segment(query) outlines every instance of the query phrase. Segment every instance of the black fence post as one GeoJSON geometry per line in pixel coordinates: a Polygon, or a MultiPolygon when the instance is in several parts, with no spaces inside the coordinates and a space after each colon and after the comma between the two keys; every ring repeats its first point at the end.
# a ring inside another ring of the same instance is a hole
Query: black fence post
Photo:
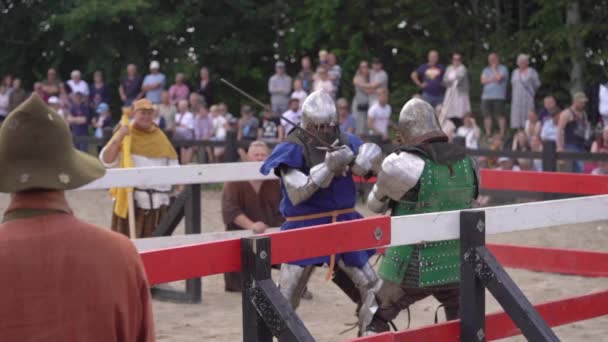
{"type": "Polygon", "coordinates": [[[543,172],[553,172],[557,171],[556,147],[556,143],[552,141],[544,141],[543,144],[542,158],[542,162],[543,172]]]}
{"type": "MultiPolygon", "coordinates": [[[[185,216],[185,234],[201,234],[201,188],[200,184],[192,184],[187,186],[185,191],[188,191],[188,199],[185,204],[184,212],[185,216]]],[[[201,278],[186,279],[186,296],[191,303],[200,303],[202,299],[202,283],[201,278]]]]}
{"type": "Polygon", "coordinates": [[[234,162],[238,161],[238,149],[237,132],[228,130],[226,135],[225,148],[225,152],[224,157],[226,162],[234,162]]]}
{"type": "Polygon", "coordinates": [[[461,271],[460,292],[460,319],[461,341],[469,341],[484,342],[486,334],[485,331],[485,288],[483,283],[477,276],[475,271],[469,263],[472,259],[477,257],[474,248],[485,245],[485,211],[461,211],[460,216],[461,271]]]}
{"type": "Polygon", "coordinates": [[[241,238],[242,282],[242,306],[243,342],[273,342],[273,336],[270,330],[266,325],[253,304],[252,291],[248,291],[254,286],[254,282],[271,278],[270,249],[270,238],[254,238],[241,238]]]}

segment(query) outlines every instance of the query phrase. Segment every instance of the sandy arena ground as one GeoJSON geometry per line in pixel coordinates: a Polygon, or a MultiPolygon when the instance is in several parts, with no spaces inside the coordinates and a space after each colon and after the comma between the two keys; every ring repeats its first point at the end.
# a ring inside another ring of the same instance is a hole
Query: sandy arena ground
{"type": "MultiPolygon", "coordinates": [[[[158,341],[192,342],[197,341],[241,341],[241,295],[223,292],[223,277],[219,275],[204,278],[203,283],[203,300],[201,304],[191,305],[154,301],[154,311],[158,341]]],[[[354,330],[342,335],[338,334],[346,328],[344,324],[355,322],[354,311],[355,307],[337,287],[323,279],[324,270],[317,270],[308,287],[314,295],[313,301],[303,301],[298,313],[316,340],[328,342],[343,341],[357,336],[354,330]]],[[[582,249],[608,252],[608,222],[567,226],[489,237],[490,242],[582,249]]],[[[539,273],[519,270],[508,270],[510,274],[533,303],[585,294],[608,289],[608,278],[588,278],[539,273]]],[[[68,198],[77,217],[98,225],[106,226],[110,225],[111,200],[105,191],[69,192],[68,198]]],[[[563,341],[608,341],[608,316],[559,327],[555,331],[563,341]]],[[[202,195],[203,232],[222,231],[219,191],[204,191],[202,195]]],[[[432,324],[437,301],[429,298],[412,306],[412,328],[432,324]]],[[[501,310],[488,292],[487,297],[487,313],[501,310]]],[[[399,329],[404,329],[408,318],[403,314],[395,321],[399,329]]],[[[6,208],[9,198],[5,195],[0,195],[0,210],[6,208]]],[[[522,336],[505,341],[526,341],[522,336]]],[[[360,211],[365,215],[371,214],[359,204],[360,211]]],[[[193,260],[193,262],[213,262],[206,260],[193,260]]],[[[180,234],[184,231],[181,226],[176,234],[180,234]]],[[[273,277],[277,279],[278,273],[274,270],[273,277]]]]}

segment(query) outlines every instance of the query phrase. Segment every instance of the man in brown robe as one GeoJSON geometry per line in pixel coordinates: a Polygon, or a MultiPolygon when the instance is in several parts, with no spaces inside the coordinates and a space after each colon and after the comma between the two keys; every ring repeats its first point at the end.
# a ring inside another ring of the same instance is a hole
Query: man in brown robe
{"type": "MultiPolygon", "coordinates": [[[[222,213],[224,222],[228,231],[249,229],[258,234],[264,232],[266,228],[281,226],[284,220],[279,210],[279,203],[281,199],[280,185],[278,180],[257,180],[253,181],[231,182],[225,182],[222,199],[222,213]]],[[[269,154],[269,147],[262,141],[253,141],[250,146],[246,156],[247,161],[263,161],[267,159],[269,154]]],[[[241,292],[241,272],[225,273],[225,291],[241,292]]]]}
{"type": "Polygon", "coordinates": [[[74,216],[66,200],[64,191],[77,188],[103,176],[106,170],[97,159],[74,149],[69,129],[63,118],[45,104],[39,96],[35,94],[11,112],[0,131],[0,192],[11,193],[11,200],[0,225],[0,341],[31,341],[146,342],[155,340],[151,306],[147,280],[139,255],[127,237],[81,221],[74,216]]]}

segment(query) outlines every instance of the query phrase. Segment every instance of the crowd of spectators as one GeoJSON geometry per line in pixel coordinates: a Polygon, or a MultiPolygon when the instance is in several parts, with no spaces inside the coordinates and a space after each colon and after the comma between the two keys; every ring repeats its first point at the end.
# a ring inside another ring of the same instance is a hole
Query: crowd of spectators
{"type": "MultiPolygon", "coordinates": [[[[274,74],[268,78],[269,107],[258,112],[245,104],[237,116],[231,115],[225,103],[215,101],[215,84],[207,67],[201,67],[197,80],[188,80],[183,72],[176,73],[171,85],[157,61],[151,61],[147,75],[140,75],[137,65],[129,64],[116,92],[109,88],[101,71],[95,71],[89,84],[78,70],[73,70],[64,82],[53,67],[48,70],[46,79],[34,83],[33,90],[66,119],[74,136],[93,136],[100,138],[115,125],[119,113],[111,109],[112,98],[117,92],[123,107],[128,107],[137,99],[146,98],[155,104],[155,123],[177,140],[200,140],[225,141],[228,132],[233,131],[242,146],[259,139],[271,144],[282,141],[300,121],[302,104],[310,92],[318,90],[325,91],[335,100],[341,130],[380,143],[393,142],[397,114],[390,105],[389,76],[380,59],[362,60],[352,78],[354,94],[351,101],[342,96],[345,79],[336,55],[330,51],[320,50],[317,58],[301,57],[299,69],[290,75],[284,62],[276,61],[274,74]]],[[[423,98],[435,108],[443,130],[450,139],[460,138],[469,149],[485,148],[494,150],[541,151],[544,141],[554,141],[558,151],[608,153],[608,146],[604,145],[606,130],[602,130],[608,122],[608,84],[597,84],[586,93],[575,93],[570,103],[562,109],[553,95],[545,96],[540,107],[536,107],[537,91],[542,83],[538,74],[529,64],[529,56],[522,54],[518,56],[513,70],[502,64],[499,54],[493,52],[488,55],[488,64],[478,76],[481,87],[480,115],[475,115],[471,106],[469,72],[462,54],[453,52],[450,65],[444,66],[437,51],[430,50],[426,62],[411,72],[411,80],[420,92],[406,95],[423,98]],[[476,117],[482,118],[482,127],[478,126],[476,117]],[[598,122],[594,128],[592,121],[598,122]]],[[[0,84],[0,121],[29,95],[19,79],[6,75],[0,84]]],[[[184,146],[180,148],[181,163],[223,161],[225,149],[220,145],[211,147],[184,146]]],[[[599,163],[573,162],[569,169],[576,172],[602,172],[599,163]]],[[[513,160],[513,165],[526,170],[541,170],[541,164],[536,161],[513,160]]],[[[480,159],[481,165],[498,168],[498,160],[480,159]]],[[[77,148],[85,151],[90,148],[86,142],[77,143],[77,148]]],[[[246,151],[241,147],[238,154],[244,159],[246,151]]]]}

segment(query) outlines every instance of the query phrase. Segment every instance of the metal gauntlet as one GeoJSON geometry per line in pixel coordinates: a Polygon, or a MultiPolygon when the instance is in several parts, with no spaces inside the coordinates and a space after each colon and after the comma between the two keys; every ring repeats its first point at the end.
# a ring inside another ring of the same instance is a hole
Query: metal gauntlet
{"type": "Polygon", "coordinates": [[[377,145],[373,143],[365,143],[359,148],[359,152],[352,167],[352,172],[359,176],[367,176],[371,174],[377,175],[380,170],[383,159],[383,154],[381,148],[377,145]]]}

